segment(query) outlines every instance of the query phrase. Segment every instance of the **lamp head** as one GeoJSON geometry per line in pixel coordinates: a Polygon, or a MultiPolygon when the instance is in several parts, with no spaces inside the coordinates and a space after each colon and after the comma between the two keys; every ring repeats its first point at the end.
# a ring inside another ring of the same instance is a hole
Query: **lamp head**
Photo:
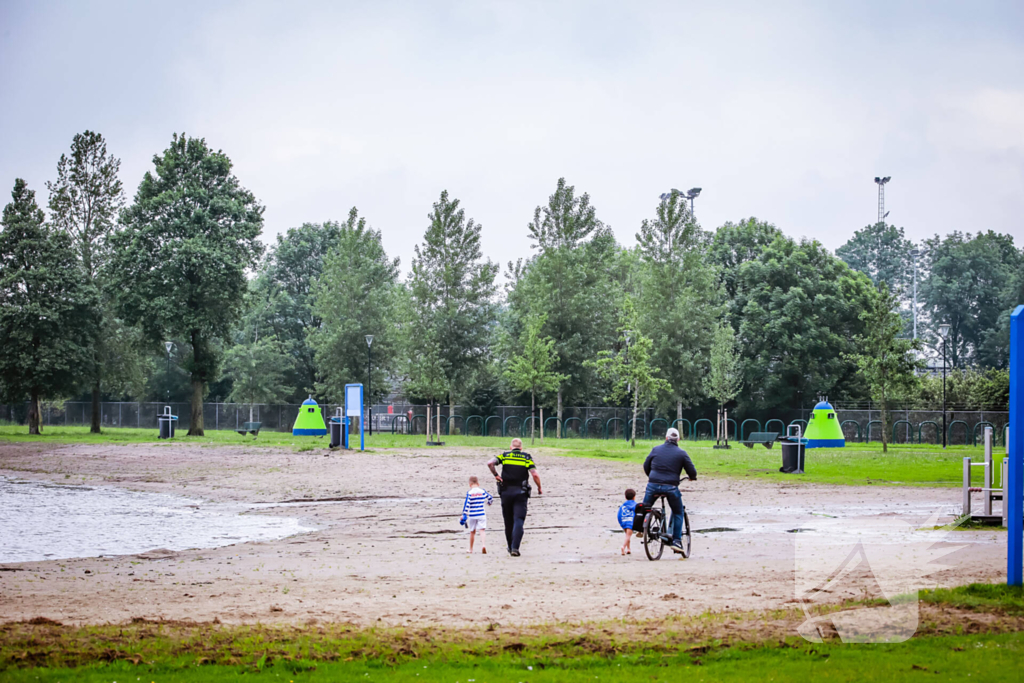
{"type": "Polygon", "coordinates": [[[951,328],[950,324],[944,323],[939,325],[939,333],[944,341],[947,337],[951,328]]]}
{"type": "Polygon", "coordinates": [[[365,335],[366,342],[369,348],[371,346],[374,338],[374,335],[365,335]]]}
{"type": "Polygon", "coordinates": [[[696,187],[690,189],[687,193],[686,197],[691,200],[697,197],[701,192],[702,188],[696,187]]]}
{"type": "Polygon", "coordinates": [[[164,343],[168,355],[170,355],[172,349],[174,345],[173,342],[169,341],[165,341],[164,343]]]}

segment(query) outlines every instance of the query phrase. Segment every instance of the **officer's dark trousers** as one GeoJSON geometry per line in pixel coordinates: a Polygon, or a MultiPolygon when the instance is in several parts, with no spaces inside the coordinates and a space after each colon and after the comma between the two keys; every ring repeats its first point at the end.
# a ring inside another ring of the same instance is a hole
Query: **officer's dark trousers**
{"type": "Polygon", "coordinates": [[[528,495],[518,488],[513,491],[504,491],[500,494],[505,533],[507,544],[509,550],[518,550],[523,536],[525,519],[527,515],[528,495]]]}

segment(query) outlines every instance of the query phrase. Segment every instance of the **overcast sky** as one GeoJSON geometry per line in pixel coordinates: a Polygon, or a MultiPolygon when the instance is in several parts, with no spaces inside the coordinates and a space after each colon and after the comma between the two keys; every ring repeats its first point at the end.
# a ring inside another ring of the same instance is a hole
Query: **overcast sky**
{"type": "Polygon", "coordinates": [[[877,217],[876,175],[891,175],[885,199],[890,218],[914,240],[955,230],[995,230],[1024,239],[1024,2],[556,2],[123,2],[52,2],[0,0],[0,184],[5,202],[15,177],[25,177],[45,205],[45,185],[76,132],[100,131],[118,158],[129,198],[175,131],[202,138],[228,154],[241,181],[266,206],[264,240],[302,222],[344,218],[354,204],[383,235],[386,248],[408,269],[413,245],[422,238],[431,205],[446,188],[482,226],[484,255],[502,264],[531,252],[525,229],[537,204],[545,203],[560,176],[591,196],[600,217],[625,245],[632,245],[641,219],[652,216],[661,191],[701,186],[695,214],[706,229],[753,215],[774,223],[790,236],[815,238],[833,250],[877,217]]]}

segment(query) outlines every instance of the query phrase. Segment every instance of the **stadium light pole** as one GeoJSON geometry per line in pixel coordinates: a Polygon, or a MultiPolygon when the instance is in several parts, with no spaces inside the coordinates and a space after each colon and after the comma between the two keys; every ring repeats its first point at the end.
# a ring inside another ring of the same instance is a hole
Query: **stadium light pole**
{"type": "Polygon", "coordinates": [[[918,281],[918,259],[927,252],[918,248],[914,248],[909,252],[914,261],[913,266],[913,339],[916,340],[918,335],[917,328],[918,307],[917,294],[918,289],[917,285],[918,281]]]}
{"type": "Polygon", "coordinates": [[[946,347],[947,339],[950,329],[950,324],[944,323],[939,325],[939,333],[942,339],[942,428],[943,432],[942,437],[943,449],[947,448],[946,417],[946,360],[947,356],[946,347]]]}
{"type": "Polygon", "coordinates": [[[884,212],[884,187],[891,179],[890,175],[883,177],[875,177],[874,181],[879,187],[878,212],[878,219],[877,223],[882,223],[887,213],[884,212]]]}
{"type": "Polygon", "coordinates": [[[689,189],[685,196],[690,201],[691,215],[695,220],[694,207],[694,199],[700,195],[702,188],[698,187],[689,189]]]}
{"type": "Polygon", "coordinates": [[[372,343],[375,335],[365,335],[368,348],[368,361],[367,384],[368,388],[366,396],[367,407],[368,409],[367,414],[369,421],[369,435],[373,436],[372,407],[370,393],[372,389],[372,378],[371,374],[372,358],[372,343]]]}

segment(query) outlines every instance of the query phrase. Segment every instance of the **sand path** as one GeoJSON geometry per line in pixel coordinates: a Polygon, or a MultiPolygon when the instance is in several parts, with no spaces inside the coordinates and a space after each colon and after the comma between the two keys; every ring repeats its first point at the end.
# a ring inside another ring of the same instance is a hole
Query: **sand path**
{"type": "Polygon", "coordinates": [[[635,540],[632,557],[619,556],[622,533],[615,533],[615,511],[626,487],[642,488],[644,478],[637,464],[536,454],[546,493],[532,497],[522,558],[506,556],[499,505],[489,509],[488,555],[465,555],[466,539],[457,523],[468,474],[478,474],[493,492],[484,463],[494,452],[473,448],[439,450],[415,449],[323,455],[322,451],[296,453],[265,448],[181,445],[81,445],[1,444],[0,476],[178,494],[213,502],[278,503],[300,499],[335,499],[268,506],[253,513],[303,518],[318,531],[272,542],[136,555],[0,565],[0,622],[43,616],[67,623],[119,622],[133,618],[219,620],[225,623],[343,621],[359,624],[501,624],[653,617],[716,610],[750,610],[792,606],[810,557],[820,558],[825,572],[860,533],[872,541],[872,567],[883,569],[887,579],[874,576],[867,565],[858,566],[813,599],[831,601],[879,594],[879,580],[886,591],[999,580],[1005,570],[1005,535],[994,532],[912,532],[933,512],[949,521],[960,490],[916,487],[849,487],[801,484],[795,476],[772,481],[709,477],[683,486],[694,530],[735,529],[694,534],[692,558],[649,562],[635,540]],[[864,531],[864,518],[882,522],[864,531]]]}

